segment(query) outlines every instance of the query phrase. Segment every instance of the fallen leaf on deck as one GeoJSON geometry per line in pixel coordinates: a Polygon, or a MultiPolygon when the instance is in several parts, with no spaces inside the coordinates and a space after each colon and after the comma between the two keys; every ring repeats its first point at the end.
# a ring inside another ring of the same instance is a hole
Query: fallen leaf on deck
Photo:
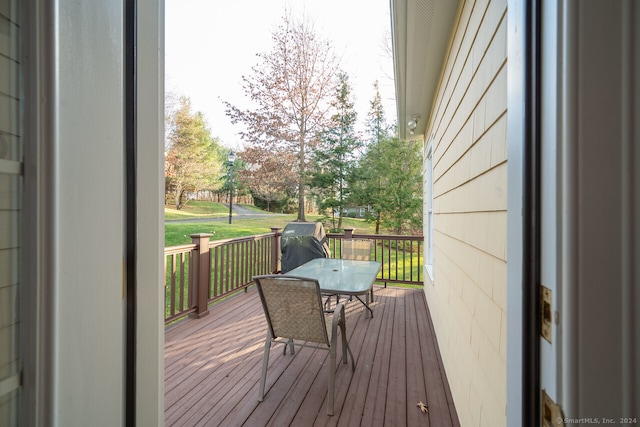
{"type": "Polygon", "coordinates": [[[421,401],[416,405],[419,407],[423,414],[425,414],[429,412],[428,409],[428,407],[421,401]]]}

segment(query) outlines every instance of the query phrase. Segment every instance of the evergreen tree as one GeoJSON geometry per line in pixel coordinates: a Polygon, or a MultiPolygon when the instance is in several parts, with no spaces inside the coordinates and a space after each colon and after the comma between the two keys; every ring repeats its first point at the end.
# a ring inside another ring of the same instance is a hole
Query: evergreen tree
{"type": "Polygon", "coordinates": [[[312,175],[311,183],[318,193],[319,205],[322,211],[330,210],[334,223],[334,228],[342,229],[342,221],[350,190],[347,185],[348,177],[352,173],[356,163],[356,153],[362,144],[356,133],[355,128],[357,117],[352,96],[352,91],[347,73],[341,72],[338,75],[338,83],[334,99],[331,104],[335,112],[330,121],[329,126],[321,135],[321,140],[314,153],[314,163],[316,170],[312,175]],[[335,223],[335,212],[339,213],[337,227],[335,223]]]}
{"type": "Polygon", "coordinates": [[[422,160],[421,156],[422,150],[418,141],[402,141],[397,138],[386,138],[377,143],[370,144],[356,171],[352,176],[352,180],[349,184],[354,192],[354,199],[371,207],[373,214],[369,219],[376,223],[376,235],[380,232],[381,227],[387,228],[397,234],[419,229],[422,222],[422,183],[421,172],[422,160]]]}
{"type": "Polygon", "coordinates": [[[398,234],[421,227],[422,211],[421,143],[414,141],[403,141],[390,137],[377,84],[374,84],[376,92],[368,114],[367,131],[370,141],[366,151],[350,178],[348,185],[352,192],[351,197],[355,203],[369,207],[368,220],[375,222],[377,235],[383,227],[389,229],[398,234]]]}
{"type": "Polygon", "coordinates": [[[374,83],[375,94],[374,97],[370,102],[370,108],[367,117],[366,125],[370,143],[378,143],[389,136],[389,128],[386,122],[385,114],[379,89],[379,84],[377,80],[374,83]]]}
{"type": "Polygon", "coordinates": [[[385,166],[380,163],[382,142],[389,137],[388,127],[386,123],[384,110],[377,80],[374,84],[375,93],[371,101],[366,123],[366,132],[369,137],[367,150],[351,177],[350,184],[352,191],[352,199],[355,204],[370,207],[366,214],[368,220],[375,222],[376,228],[376,234],[379,234],[381,225],[384,200],[384,178],[381,174],[381,168],[385,166]]]}

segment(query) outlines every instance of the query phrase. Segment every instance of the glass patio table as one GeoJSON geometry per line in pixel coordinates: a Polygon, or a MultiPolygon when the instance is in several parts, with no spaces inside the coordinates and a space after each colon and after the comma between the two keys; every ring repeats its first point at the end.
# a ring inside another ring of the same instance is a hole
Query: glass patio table
{"type": "Polygon", "coordinates": [[[285,275],[316,279],[319,283],[320,289],[323,294],[332,294],[348,296],[352,296],[356,298],[364,305],[367,310],[366,315],[370,313],[373,318],[373,313],[369,305],[369,294],[376,279],[376,277],[381,268],[381,263],[377,261],[370,261],[322,258],[316,258],[286,273],[285,275]],[[366,302],[359,297],[366,294],[366,302]]]}

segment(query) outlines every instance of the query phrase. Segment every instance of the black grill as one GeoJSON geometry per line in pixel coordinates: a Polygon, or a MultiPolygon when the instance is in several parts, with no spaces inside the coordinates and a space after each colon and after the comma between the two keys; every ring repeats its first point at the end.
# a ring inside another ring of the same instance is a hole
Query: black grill
{"type": "Polygon", "coordinates": [[[282,273],[286,273],[311,260],[317,258],[326,258],[330,257],[330,252],[325,232],[322,223],[300,222],[290,223],[284,228],[281,241],[281,269],[282,273]]]}

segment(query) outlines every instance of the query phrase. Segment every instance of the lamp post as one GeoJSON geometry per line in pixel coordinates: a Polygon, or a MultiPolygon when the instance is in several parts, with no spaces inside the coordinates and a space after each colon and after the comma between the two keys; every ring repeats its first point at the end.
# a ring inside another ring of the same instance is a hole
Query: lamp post
{"type": "Polygon", "coordinates": [[[232,224],[232,206],[233,186],[233,167],[236,157],[233,151],[231,151],[228,156],[229,170],[229,224],[232,224]]]}

